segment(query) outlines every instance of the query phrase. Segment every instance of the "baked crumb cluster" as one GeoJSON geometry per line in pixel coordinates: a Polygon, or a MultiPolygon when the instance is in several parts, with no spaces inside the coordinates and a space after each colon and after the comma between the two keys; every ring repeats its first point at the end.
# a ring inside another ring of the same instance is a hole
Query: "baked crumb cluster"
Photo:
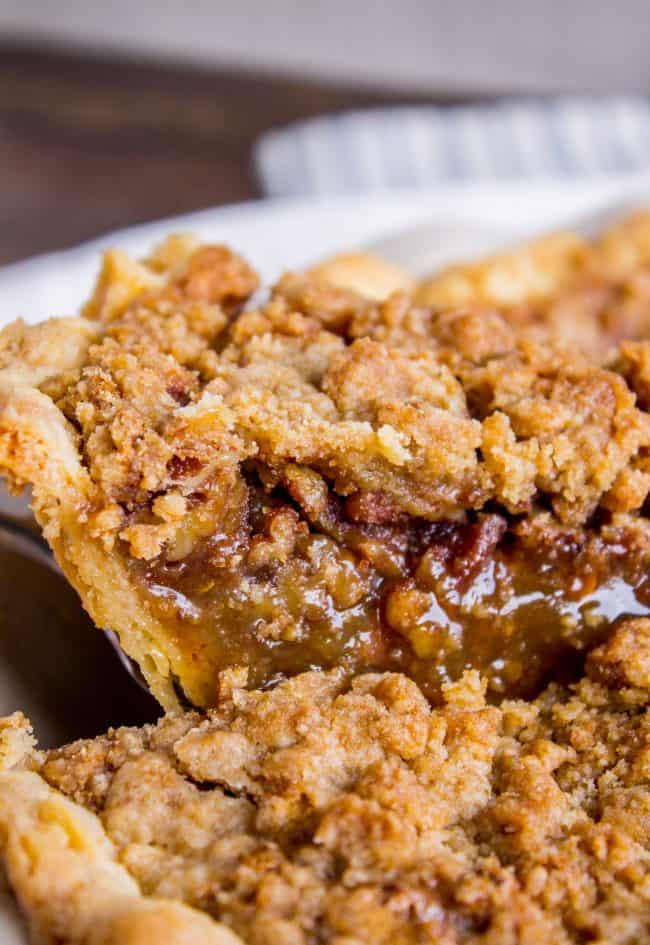
{"type": "Polygon", "coordinates": [[[401,671],[416,679],[431,699],[467,668],[479,668],[497,696],[535,694],[558,666],[601,637],[614,618],[650,612],[648,494],[650,487],[650,223],[642,214],[590,245],[572,236],[557,236],[479,264],[452,268],[420,286],[354,256],[282,278],[260,305],[250,303],[259,281],[247,263],[228,249],[173,236],[141,263],[110,251],[83,316],[27,327],[18,322],[0,335],[0,464],[16,484],[33,483],[37,513],[60,561],[98,625],[114,629],[164,704],[213,705],[220,669],[248,665],[253,686],[315,667],[401,671]]]}
{"type": "MultiPolygon", "coordinates": [[[[641,943],[650,935],[650,712],[650,620],[627,620],[587,659],[587,676],[565,689],[554,684],[533,701],[504,701],[498,708],[485,703],[485,688],[474,670],[444,689],[444,705],[432,708],[414,682],[399,674],[365,674],[349,680],[340,672],[303,674],[266,692],[242,690],[238,673],[222,675],[219,706],[208,713],[163,718],[156,726],[111,731],[104,737],[45,753],[13,753],[13,767],[0,777],[0,836],[13,884],[37,927],[57,929],[66,942],[85,942],[89,925],[100,926],[105,944],[154,941],[135,933],[158,909],[166,916],[177,900],[215,919],[249,945],[425,945],[544,945],[641,943]],[[137,886],[127,897],[114,894],[127,880],[137,886]],[[56,862],[43,897],[42,874],[56,862]],[[84,904],[76,913],[69,908],[74,896],[84,904]]],[[[231,941],[200,937],[199,914],[182,913],[189,930],[196,914],[196,938],[159,934],[158,943],[231,941]]],[[[8,733],[24,732],[17,718],[8,733]]]]}

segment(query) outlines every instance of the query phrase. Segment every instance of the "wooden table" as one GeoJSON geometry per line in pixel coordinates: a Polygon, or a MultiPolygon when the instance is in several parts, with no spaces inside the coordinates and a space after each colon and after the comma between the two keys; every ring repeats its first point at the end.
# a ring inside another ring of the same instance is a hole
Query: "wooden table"
{"type": "Polygon", "coordinates": [[[252,143],[264,130],[314,114],[376,104],[422,101],[427,97],[331,86],[298,80],[254,75],[236,75],[0,46],[0,263],[73,244],[107,230],[199,208],[243,200],[259,195],[250,160],[252,143]]]}

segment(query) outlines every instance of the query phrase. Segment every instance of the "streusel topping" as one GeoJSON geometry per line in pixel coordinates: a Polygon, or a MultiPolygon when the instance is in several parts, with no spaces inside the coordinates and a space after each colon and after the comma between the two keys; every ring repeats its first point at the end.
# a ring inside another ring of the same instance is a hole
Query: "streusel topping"
{"type": "MultiPolygon", "coordinates": [[[[248,945],[439,945],[638,944],[650,936],[650,794],[648,787],[650,756],[650,620],[625,621],[587,660],[587,676],[568,688],[553,685],[532,702],[504,701],[499,708],[487,704],[481,678],[473,670],[445,689],[443,705],[432,709],[415,683],[397,674],[368,674],[349,680],[340,672],[303,674],[266,693],[245,691],[237,674],[222,675],[219,706],[205,717],[192,713],[137,730],[122,729],[23,761],[56,791],[31,819],[23,817],[35,774],[16,770],[0,777],[0,831],[18,851],[19,840],[47,856],[46,841],[62,843],[53,826],[61,820],[70,838],[67,850],[59,853],[50,899],[35,900],[38,919],[76,944],[85,911],[67,912],[68,860],[92,855],[74,808],[62,808],[59,793],[97,815],[108,841],[106,856],[127,873],[152,911],[179,900],[230,928],[248,945]],[[13,789],[15,817],[2,803],[13,789]]],[[[102,888],[89,891],[124,935],[134,911],[133,899],[112,897],[102,888]]],[[[16,864],[13,881],[28,904],[33,887],[16,864]]]]}

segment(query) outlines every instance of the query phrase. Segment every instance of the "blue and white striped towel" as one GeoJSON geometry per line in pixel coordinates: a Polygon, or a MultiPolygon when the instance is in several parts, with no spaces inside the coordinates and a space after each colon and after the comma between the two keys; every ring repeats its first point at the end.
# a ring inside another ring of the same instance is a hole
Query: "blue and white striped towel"
{"type": "Polygon", "coordinates": [[[563,98],[549,101],[506,101],[492,105],[451,107],[420,106],[365,110],[315,118],[266,133],[256,145],[253,157],[263,191],[270,196],[322,195],[428,186],[443,182],[499,178],[624,174],[650,169],[650,101],[633,98],[592,100],[563,98]]]}

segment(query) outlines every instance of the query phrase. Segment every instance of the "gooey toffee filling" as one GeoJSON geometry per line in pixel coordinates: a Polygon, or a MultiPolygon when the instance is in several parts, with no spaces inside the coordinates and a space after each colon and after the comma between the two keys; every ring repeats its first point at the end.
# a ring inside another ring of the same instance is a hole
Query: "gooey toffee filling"
{"type": "MultiPolygon", "coordinates": [[[[217,673],[222,666],[247,666],[251,685],[264,686],[309,669],[342,666],[353,672],[366,669],[400,671],[415,679],[429,698],[437,702],[443,684],[461,677],[464,668],[479,668],[493,697],[528,697],[538,693],[549,678],[569,680],[580,664],[580,652],[600,640],[619,617],[650,613],[650,577],[647,554],[635,545],[635,530],[605,521],[590,529],[562,527],[545,513],[519,520],[495,511],[472,514],[464,522],[409,520],[396,523],[358,521],[362,499],[345,503],[330,495],[320,518],[309,521],[306,512],[283,488],[265,492],[250,475],[248,506],[237,533],[213,535],[201,541],[186,558],[171,561],[163,554],[151,562],[129,561],[154,611],[173,631],[198,671],[194,694],[209,703],[217,673]]],[[[385,511],[374,496],[372,517],[381,519],[385,511]]],[[[299,498],[298,476],[294,473],[291,492],[299,498]]]]}

